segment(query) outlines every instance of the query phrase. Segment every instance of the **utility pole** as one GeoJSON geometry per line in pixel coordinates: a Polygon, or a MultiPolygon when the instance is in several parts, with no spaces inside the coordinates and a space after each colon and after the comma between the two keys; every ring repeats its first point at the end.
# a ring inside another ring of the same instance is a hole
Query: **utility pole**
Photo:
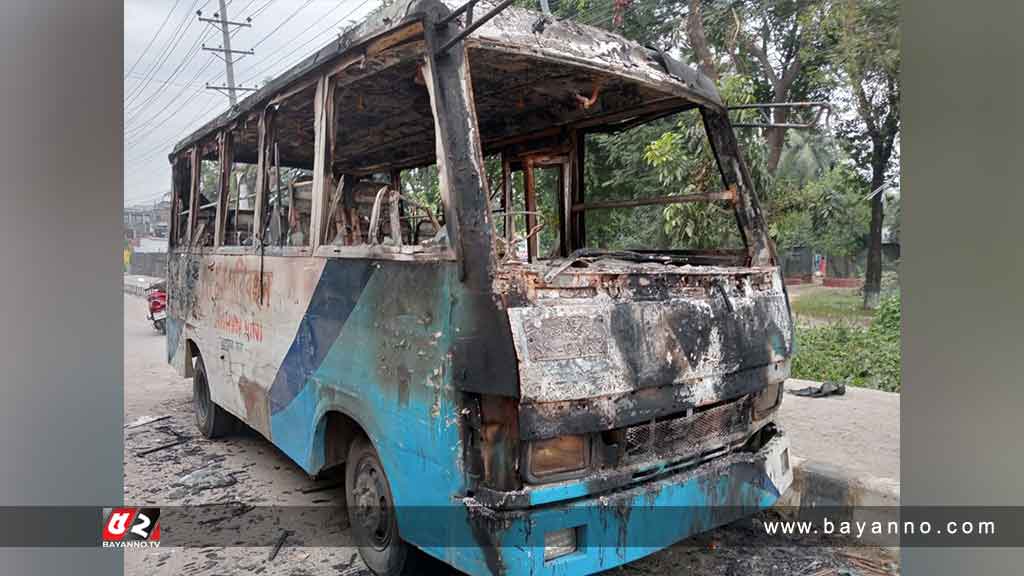
{"type": "Polygon", "coordinates": [[[227,94],[232,108],[237,105],[236,91],[252,91],[256,88],[248,88],[235,85],[233,64],[236,60],[234,54],[240,54],[238,58],[253,54],[253,50],[231,50],[231,39],[232,27],[251,27],[251,19],[247,17],[245,22],[233,22],[228,19],[227,8],[225,0],[219,0],[219,13],[214,14],[214,18],[203,18],[201,11],[196,12],[200,21],[208,23],[221,31],[223,45],[217,48],[207,47],[204,43],[201,49],[214,52],[226,63],[226,78],[227,84],[223,86],[213,86],[207,83],[206,88],[219,91],[227,94]]]}

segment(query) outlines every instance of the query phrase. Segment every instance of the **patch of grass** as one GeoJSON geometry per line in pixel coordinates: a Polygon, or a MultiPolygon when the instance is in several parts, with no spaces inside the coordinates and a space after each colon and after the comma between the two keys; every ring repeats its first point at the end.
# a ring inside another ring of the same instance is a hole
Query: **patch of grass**
{"type": "Polygon", "coordinates": [[[797,347],[792,366],[792,377],[820,381],[840,381],[851,385],[898,392],[901,384],[900,371],[901,358],[900,349],[900,302],[898,297],[890,296],[883,300],[869,328],[848,321],[815,326],[798,325],[796,329],[797,347]]]}
{"type": "Polygon", "coordinates": [[[803,294],[795,295],[791,300],[791,308],[794,316],[832,322],[843,321],[862,322],[872,317],[873,311],[863,309],[863,298],[857,289],[833,288],[816,287],[803,294]]]}

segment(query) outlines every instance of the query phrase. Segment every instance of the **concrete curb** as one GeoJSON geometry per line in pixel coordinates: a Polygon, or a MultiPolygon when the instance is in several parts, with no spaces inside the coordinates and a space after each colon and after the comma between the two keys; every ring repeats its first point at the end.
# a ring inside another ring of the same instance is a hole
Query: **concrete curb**
{"type": "Polygon", "coordinates": [[[779,501],[778,506],[797,508],[824,507],[845,507],[900,506],[900,483],[892,479],[867,476],[839,466],[816,461],[794,458],[794,478],[792,487],[779,501]]]}
{"type": "MultiPolygon", "coordinates": [[[[866,476],[848,469],[830,464],[794,458],[794,478],[792,486],[776,503],[776,509],[785,517],[794,520],[805,515],[815,517],[813,510],[828,510],[829,515],[836,514],[834,521],[870,522],[891,517],[888,512],[877,508],[894,508],[900,506],[900,483],[891,479],[866,476]]],[[[891,538],[865,533],[862,539],[863,543],[877,545],[888,549],[893,553],[898,553],[898,547],[891,546],[891,538]]]]}

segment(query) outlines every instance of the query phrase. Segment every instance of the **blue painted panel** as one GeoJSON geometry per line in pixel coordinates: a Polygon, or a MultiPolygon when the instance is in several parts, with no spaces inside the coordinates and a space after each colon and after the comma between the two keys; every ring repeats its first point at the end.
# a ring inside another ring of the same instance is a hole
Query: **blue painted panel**
{"type": "Polygon", "coordinates": [[[270,405],[272,414],[284,410],[303,389],[313,373],[320,365],[324,357],[337,338],[354,306],[360,298],[374,270],[373,262],[365,260],[331,260],[326,261],[323,271],[292,343],[270,389],[270,405]]]}

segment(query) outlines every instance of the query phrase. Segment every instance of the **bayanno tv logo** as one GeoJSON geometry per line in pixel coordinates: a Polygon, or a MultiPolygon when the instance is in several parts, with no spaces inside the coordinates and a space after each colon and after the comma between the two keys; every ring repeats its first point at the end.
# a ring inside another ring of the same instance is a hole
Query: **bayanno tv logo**
{"type": "Polygon", "coordinates": [[[160,546],[160,527],[159,522],[160,508],[153,508],[120,507],[122,508],[104,508],[103,512],[102,541],[102,548],[154,548],[160,546]]]}

